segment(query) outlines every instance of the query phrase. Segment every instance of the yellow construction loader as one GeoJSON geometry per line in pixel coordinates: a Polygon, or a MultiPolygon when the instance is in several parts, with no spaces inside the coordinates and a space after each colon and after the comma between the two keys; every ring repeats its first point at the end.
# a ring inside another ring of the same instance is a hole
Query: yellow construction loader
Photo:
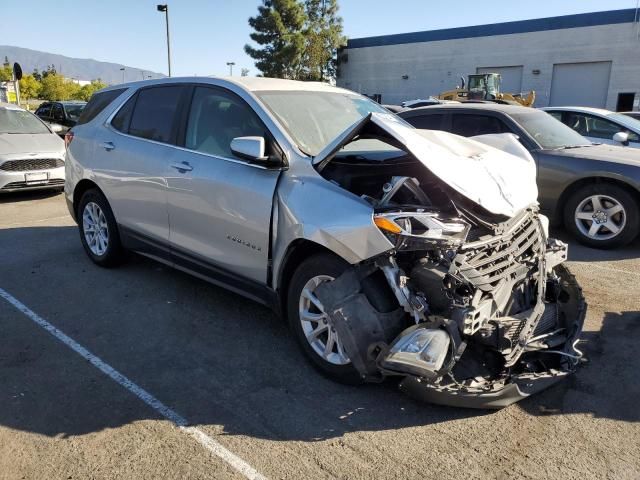
{"type": "Polygon", "coordinates": [[[467,88],[465,88],[465,79],[461,77],[461,87],[441,93],[437,98],[443,100],[468,101],[488,101],[532,107],[535,100],[535,91],[531,91],[525,95],[521,93],[503,93],[500,91],[501,83],[501,75],[497,73],[487,73],[483,74],[476,74],[468,76],[467,88]]]}

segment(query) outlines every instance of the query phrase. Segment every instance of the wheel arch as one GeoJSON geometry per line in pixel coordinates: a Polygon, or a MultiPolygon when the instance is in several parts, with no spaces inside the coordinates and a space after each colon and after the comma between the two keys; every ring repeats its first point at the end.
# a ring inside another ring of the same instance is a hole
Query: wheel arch
{"type": "Polygon", "coordinates": [[[81,179],[76,185],[73,192],[73,206],[74,216],[77,223],[78,219],[78,207],[81,199],[85,192],[89,190],[94,189],[98,190],[101,194],[105,195],[100,188],[96,183],[91,180],[87,179],[81,179]]]}
{"type": "Polygon", "coordinates": [[[320,244],[304,238],[300,238],[291,242],[287,248],[277,273],[276,283],[276,287],[279,299],[279,306],[284,317],[286,317],[286,307],[289,284],[292,276],[298,266],[306,259],[313,255],[320,253],[325,253],[333,255],[346,261],[344,258],[328,248],[320,244]]]}

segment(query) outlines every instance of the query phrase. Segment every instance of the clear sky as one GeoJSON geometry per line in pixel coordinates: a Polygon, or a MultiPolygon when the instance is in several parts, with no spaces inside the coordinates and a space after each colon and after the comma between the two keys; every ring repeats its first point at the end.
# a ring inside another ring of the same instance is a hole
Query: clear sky
{"type": "MultiPolygon", "coordinates": [[[[0,45],[12,45],[75,57],[114,62],[153,71],[166,73],[165,15],[156,11],[157,0],[0,0],[0,45]]],[[[561,15],[636,7],[638,0],[489,0],[481,1],[460,0],[449,2],[430,0],[340,0],[345,33],[350,38],[502,22],[561,15]]],[[[248,18],[256,13],[261,0],[161,0],[169,3],[173,75],[228,75],[227,61],[236,62],[234,74],[239,74],[241,67],[249,68],[251,76],[257,73],[251,59],[244,54],[243,47],[249,40],[248,18]]]]}

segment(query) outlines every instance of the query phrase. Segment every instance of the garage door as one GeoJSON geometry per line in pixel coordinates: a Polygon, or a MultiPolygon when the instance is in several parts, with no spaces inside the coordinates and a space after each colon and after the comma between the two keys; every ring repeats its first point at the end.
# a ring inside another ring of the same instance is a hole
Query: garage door
{"type": "Polygon", "coordinates": [[[550,106],[583,106],[604,108],[606,104],[611,66],[611,62],[589,62],[591,63],[554,64],[550,100],[550,106]]]}
{"type": "Polygon", "coordinates": [[[501,67],[481,67],[477,68],[477,73],[497,73],[501,75],[501,91],[507,93],[520,93],[522,90],[522,86],[523,66],[505,66],[501,67]]]}

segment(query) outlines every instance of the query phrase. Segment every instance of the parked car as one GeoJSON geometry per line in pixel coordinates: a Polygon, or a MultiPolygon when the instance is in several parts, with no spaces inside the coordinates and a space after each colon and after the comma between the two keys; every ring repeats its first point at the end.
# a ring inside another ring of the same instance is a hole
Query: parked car
{"type": "Polygon", "coordinates": [[[640,120],[640,111],[633,111],[629,112],[618,112],[624,115],[628,116],[637,120],[640,120]]]}
{"type": "Polygon", "coordinates": [[[640,197],[640,150],[606,145],[595,145],[550,115],[540,110],[509,105],[487,104],[460,104],[436,106],[401,112],[400,116],[415,127],[436,130],[442,130],[466,137],[479,135],[509,133],[515,134],[535,159],[541,209],[557,224],[563,222],[566,228],[581,242],[589,246],[599,248],[612,248],[627,244],[637,237],[640,227],[639,209],[640,197]]]}
{"type": "Polygon", "coordinates": [[[405,101],[401,103],[401,108],[416,108],[433,105],[453,103],[458,103],[457,101],[451,100],[443,100],[432,96],[426,99],[417,99],[405,101]]]}
{"type": "Polygon", "coordinates": [[[79,117],[86,105],[86,102],[78,101],[62,101],[58,102],[45,102],[38,107],[35,113],[38,117],[51,124],[56,124],[62,126],[59,133],[62,137],[69,129],[75,125],[79,117]]]}
{"type": "Polygon", "coordinates": [[[64,168],[64,161],[65,151],[64,142],[43,122],[33,114],[13,104],[5,103],[0,103],[0,193],[22,190],[49,189],[53,188],[60,189],[64,186],[65,173],[64,168]]]}
{"type": "Polygon", "coordinates": [[[415,129],[368,98],[329,85],[264,78],[221,79],[196,77],[155,80],[110,87],[94,95],[77,124],[68,134],[66,199],[71,213],[78,223],[80,239],[89,258],[100,266],[113,266],[122,260],[123,249],[133,250],[264,303],[285,315],[305,355],[324,373],[343,382],[379,381],[388,376],[403,376],[402,389],[437,403],[496,408],[512,403],[559,380],[575,369],[580,353],[574,349],[584,319],[584,303],[574,279],[560,263],[566,258],[566,244],[548,238],[547,220],[538,213],[535,169],[529,155],[517,156],[452,135],[445,139],[415,129]]]}
{"type": "Polygon", "coordinates": [[[640,121],[623,114],[601,109],[585,107],[550,107],[542,109],[592,142],[636,148],[640,148],[640,121]]]}

